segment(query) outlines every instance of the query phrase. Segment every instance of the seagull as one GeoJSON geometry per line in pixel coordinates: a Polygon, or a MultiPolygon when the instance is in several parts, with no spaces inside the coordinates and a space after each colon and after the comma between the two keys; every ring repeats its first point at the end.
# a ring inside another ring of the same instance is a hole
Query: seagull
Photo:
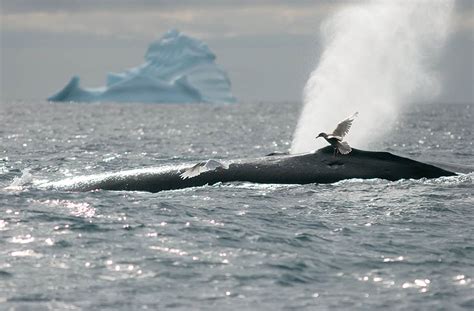
{"type": "Polygon", "coordinates": [[[195,177],[205,172],[214,170],[219,169],[228,169],[229,165],[220,162],[212,159],[210,159],[206,161],[200,162],[196,164],[190,168],[186,169],[180,176],[183,180],[186,179],[195,177]]]}
{"type": "Polygon", "coordinates": [[[334,149],[334,156],[338,152],[344,155],[349,154],[352,150],[348,143],[342,140],[344,136],[348,133],[354,119],[358,116],[358,111],[351,116],[347,118],[338,124],[336,128],[331,134],[327,134],[323,132],[319,134],[316,138],[323,137],[334,149]]]}

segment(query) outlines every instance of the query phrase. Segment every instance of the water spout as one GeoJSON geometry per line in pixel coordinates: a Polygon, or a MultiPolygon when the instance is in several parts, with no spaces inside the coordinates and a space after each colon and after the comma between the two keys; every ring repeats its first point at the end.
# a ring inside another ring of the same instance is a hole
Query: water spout
{"type": "Polygon", "coordinates": [[[313,138],[320,131],[332,131],[340,120],[356,111],[360,112],[360,116],[346,139],[356,148],[364,148],[381,137],[392,125],[400,111],[407,105],[414,102],[432,100],[440,91],[440,83],[433,66],[448,33],[450,16],[454,4],[452,0],[417,0],[409,1],[374,0],[349,4],[337,12],[322,24],[323,51],[318,66],[311,74],[304,90],[304,107],[295,131],[290,153],[298,153],[313,150],[324,143],[313,138]]]}

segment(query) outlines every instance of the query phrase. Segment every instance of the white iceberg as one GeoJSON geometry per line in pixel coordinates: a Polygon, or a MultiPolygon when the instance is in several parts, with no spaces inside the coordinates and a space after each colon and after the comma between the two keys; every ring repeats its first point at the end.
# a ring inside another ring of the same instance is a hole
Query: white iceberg
{"type": "Polygon", "coordinates": [[[146,62],[140,66],[132,68],[120,73],[108,73],[106,86],[97,88],[80,88],[79,83],[79,77],[75,76],[62,90],[47,99],[51,101],[69,101],[88,102],[103,101],[126,102],[161,103],[234,103],[236,99],[231,92],[231,83],[225,71],[215,64],[216,57],[204,42],[189,37],[176,30],[170,30],[160,39],[151,43],[145,55],[146,62]]]}

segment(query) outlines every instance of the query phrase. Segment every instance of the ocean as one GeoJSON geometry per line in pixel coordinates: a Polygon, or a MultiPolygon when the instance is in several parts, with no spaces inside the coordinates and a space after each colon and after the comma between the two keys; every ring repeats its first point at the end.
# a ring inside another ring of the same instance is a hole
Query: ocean
{"type": "MultiPolygon", "coordinates": [[[[301,107],[301,103],[289,102],[273,103],[259,102],[220,106],[210,105],[93,104],[4,101],[0,105],[0,310],[380,310],[472,310],[474,306],[474,202],[473,172],[429,180],[347,180],[331,184],[285,185],[226,183],[157,193],[114,191],[67,192],[41,188],[41,184],[70,177],[215,159],[259,157],[274,151],[288,151],[301,107]]],[[[404,112],[390,133],[369,147],[427,162],[440,162],[472,168],[474,152],[473,104],[419,104],[404,112]]]]}

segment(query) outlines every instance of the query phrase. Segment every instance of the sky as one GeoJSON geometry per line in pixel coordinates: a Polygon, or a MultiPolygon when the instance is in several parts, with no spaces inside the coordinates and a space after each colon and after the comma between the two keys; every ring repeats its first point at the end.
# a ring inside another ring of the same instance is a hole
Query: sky
{"type": "MultiPolygon", "coordinates": [[[[301,101],[304,85],[317,63],[323,47],[319,39],[321,22],[342,7],[354,1],[308,0],[283,1],[279,0],[179,0],[137,0],[133,1],[117,0],[1,0],[0,22],[1,86],[0,100],[30,100],[45,99],[63,87],[73,75],[79,75],[84,88],[104,85],[106,72],[121,70],[142,64],[147,45],[173,27],[191,36],[204,40],[217,56],[217,63],[227,71],[232,82],[233,93],[241,101],[301,101]]],[[[457,0],[453,15],[451,32],[445,48],[436,66],[441,74],[443,90],[436,101],[455,103],[474,103],[474,0],[457,0]]]]}

